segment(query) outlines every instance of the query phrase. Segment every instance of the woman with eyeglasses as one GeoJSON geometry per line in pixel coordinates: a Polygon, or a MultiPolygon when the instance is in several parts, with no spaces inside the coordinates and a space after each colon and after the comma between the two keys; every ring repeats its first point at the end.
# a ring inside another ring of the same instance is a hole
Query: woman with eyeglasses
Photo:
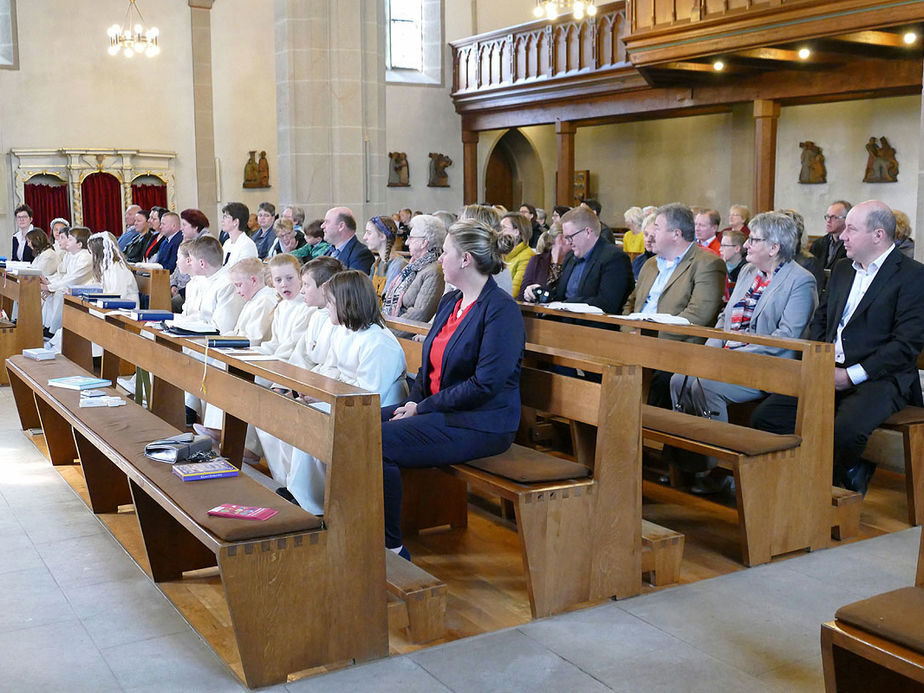
{"type": "MultiPolygon", "coordinates": [[[[769,212],[758,215],[751,220],[749,237],[745,243],[747,264],[741,269],[733,292],[723,312],[719,314],[716,328],[729,333],[725,339],[708,339],[707,346],[789,358],[796,357],[791,350],[735,340],[735,334],[761,335],[792,339],[801,338],[806,331],[818,302],[815,277],[794,260],[798,247],[798,229],[792,218],[780,212],[769,212]]],[[[728,422],[727,407],[729,403],[747,402],[761,397],[763,393],[757,389],[710,380],[698,379],[705,396],[706,408],[718,420],[728,422]]],[[[684,470],[700,472],[691,490],[703,494],[726,491],[730,486],[730,478],[723,476],[712,476],[715,459],[698,457],[699,469],[685,456],[684,470]]],[[[673,374],[670,385],[672,401],[676,408],[684,386],[684,374],[673,374]]]]}
{"type": "Polygon", "coordinates": [[[429,321],[435,313],[445,287],[443,275],[438,259],[442,250],[446,231],[442,222],[433,215],[417,215],[410,220],[410,231],[406,240],[406,245],[410,252],[409,261],[387,286],[383,300],[383,311],[387,316],[402,317],[412,320],[429,321]]]}

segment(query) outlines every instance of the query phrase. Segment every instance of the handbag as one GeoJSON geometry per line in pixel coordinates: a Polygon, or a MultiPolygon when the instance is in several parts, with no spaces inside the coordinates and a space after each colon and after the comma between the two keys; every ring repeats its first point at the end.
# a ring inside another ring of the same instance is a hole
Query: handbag
{"type": "Polygon", "coordinates": [[[709,410],[705,395],[699,378],[684,375],[684,377],[676,403],[673,410],[683,413],[708,419],[712,419],[718,416],[719,412],[715,411],[709,410]]]}
{"type": "Polygon", "coordinates": [[[145,446],[145,455],[151,459],[172,464],[183,461],[196,459],[200,456],[211,453],[213,442],[212,438],[206,435],[196,435],[192,433],[183,433],[171,437],[151,442],[145,446]]]}

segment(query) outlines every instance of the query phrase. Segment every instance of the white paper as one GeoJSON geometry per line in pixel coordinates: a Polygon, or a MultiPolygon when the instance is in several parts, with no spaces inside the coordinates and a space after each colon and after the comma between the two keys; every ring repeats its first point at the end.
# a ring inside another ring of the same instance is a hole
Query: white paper
{"type": "Polygon", "coordinates": [[[647,321],[671,325],[691,325],[690,321],[685,318],[664,313],[655,313],[651,314],[645,313],[633,313],[622,317],[631,320],[647,321]]]}
{"type": "Polygon", "coordinates": [[[586,303],[574,303],[557,301],[546,304],[545,307],[556,310],[562,310],[575,313],[603,315],[604,311],[600,308],[586,303]]]}

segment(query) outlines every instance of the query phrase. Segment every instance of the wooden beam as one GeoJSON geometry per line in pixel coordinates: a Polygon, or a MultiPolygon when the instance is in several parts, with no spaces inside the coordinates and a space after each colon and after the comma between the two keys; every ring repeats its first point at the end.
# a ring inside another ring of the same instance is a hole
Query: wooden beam
{"type": "Polygon", "coordinates": [[[757,213],[772,210],[774,205],[775,168],[776,156],[777,128],[780,112],[780,104],[774,101],[758,99],[754,101],[755,135],[755,159],[756,167],[754,201],[757,213]]]}
{"type": "Polygon", "coordinates": [[[477,146],[479,139],[479,133],[471,130],[462,130],[463,154],[463,200],[464,204],[473,204],[477,202],[478,196],[477,146]]]}
{"type": "Polygon", "coordinates": [[[574,206],[574,140],[576,128],[573,123],[559,120],[556,124],[556,132],[558,140],[558,161],[557,174],[556,205],[574,206]]]}
{"type": "Polygon", "coordinates": [[[903,35],[886,31],[878,31],[870,30],[849,33],[831,37],[833,40],[881,47],[904,48],[908,48],[910,44],[906,44],[903,39],[903,35]]]}

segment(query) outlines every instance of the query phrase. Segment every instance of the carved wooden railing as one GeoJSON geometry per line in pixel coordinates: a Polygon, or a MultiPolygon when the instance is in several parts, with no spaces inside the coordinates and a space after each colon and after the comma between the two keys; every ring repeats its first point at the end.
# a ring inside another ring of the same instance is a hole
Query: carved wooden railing
{"type": "Polygon", "coordinates": [[[625,29],[625,1],[600,6],[596,17],[577,21],[564,17],[554,22],[538,21],[495,32],[487,33],[453,42],[454,73],[453,96],[572,77],[607,69],[628,67],[622,39],[625,29]]]}
{"type": "MultiPolygon", "coordinates": [[[[822,3],[817,0],[631,0],[628,4],[629,21],[632,35],[652,29],[660,29],[692,22],[733,17],[758,10],[789,9],[800,6],[811,6],[816,7],[822,3]]],[[[837,4],[835,0],[827,4],[837,4]]]]}

